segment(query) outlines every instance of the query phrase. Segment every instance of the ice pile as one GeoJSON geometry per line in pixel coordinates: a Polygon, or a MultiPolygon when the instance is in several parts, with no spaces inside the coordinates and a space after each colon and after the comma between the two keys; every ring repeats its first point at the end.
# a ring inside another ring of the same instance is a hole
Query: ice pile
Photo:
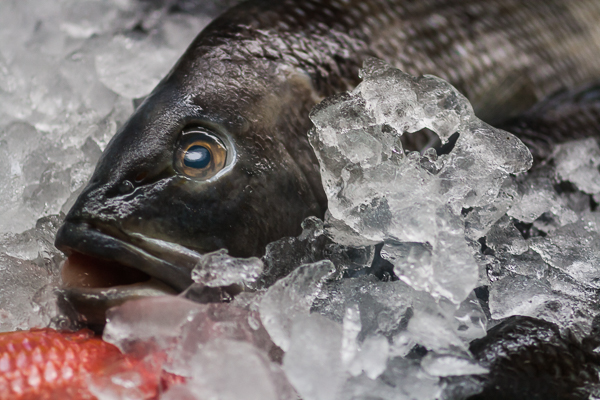
{"type": "Polygon", "coordinates": [[[600,191],[599,181],[600,150],[594,138],[571,142],[556,146],[549,164],[539,167],[519,180],[519,191],[522,196],[490,232],[487,238],[486,262],[490,280],[489,306],[492,318],[499,319],[512,315],[525,315],[541,318],[557,324],[563,330],[568,329],[580,339],[590,333],[594,318],[600,314],[600,305],[597,299],[597,291],[600,286],[600,214],[596,209],[600,191]],[[521,228],[522,232],[516,230],[515,223],[521,228]]]}
{"type": "Polygon", "coordinates": [[[67,211],[88,179],[101,152],[117,129],[132,113],[134,100],[147,95],[168,71],[199,31],[219,12],[231,5],[234,1],[205,1],[200,5],[184,0],[172,1],[103,0],[46,2],[9,0],[0,2],[0,213],[0,322],[0,331],[47,325],[52,316],[56,314],[56,301],[51,301],[52,288],[58,284],[58,264],[61,258],[52,245],[59,213],[67,211]]]}
{"type": "MultiPolygon", "coordinates": [[[[194,274],[195,285],[178,297],[151,298],[128,303],[111,311],[104,338],[126,351],[148,356],[163,353],[167,362],[158,366],[187,379],[161,395],[161,399],[413,399],[464,398],[482,389],[475,376],[488,372],[469,353],[468,344],[504,317],[526,314],[554,322],[580,339],[587,335],[600,311],[597,294],[600,284],[600,215],[596,209],[600,199],[600,150],[594,139],[558,145],[549,162],[530,171],[531,155],[517,138],[478,121],[466,99],[447,83],[431,76],[413,78],[377,60],[369,60],[362,71],[363,83],[352,92],[327,99],[313,111],[310,138],[319,159],[330,208],[325,220],[307,218],[298,238],[285,238],[270,244],[263,259],[234,259],[221,251],[203,256],[194,274]],[[403,150],[401,137],[425,129],[435,132],[446,145],[420,153],[403,150]],[[254,289],[243,293],[219,291],[223,286],[254,289]],[[199,304],[217,300],[230,303],[199,304]]],[[[222,2],[105,0],[41,2],[27,1],[0,1],[0,162],[0,331],[50,325],[64,328],[74,321],[59,312],[54,289],[60,280],[57,266],[63,257],[51,246],[60,218],[56,215],[69,209],[111,136],[132,112],[134,102],[149,92],[210,17],[233,2],[222,2]]],[[[137,398],[135,371],[90,384],[99,399],[137,398]]]]}
{"type": "MultiPolygon", "coordinates": [[[[167,371],[187,378],[185,385],[175,386],[162,395],[160,399],[202,399],[213,398],[234,400],[240,398],[261,400],[296,399],[295,391],[288,382],[278,362],[281,358],[281,352],[273,343],[260,321],[257,311],[247,304],[254,301],[251,296],[242,296],[231,304],[199,304],[177,297],[155,298],[129,302],[122,306],[114,309],[108,315],[108,324],[104,334],[104,339],[116,345],[124,351],[149,356],[160,350],[165,352],[169,361],[163,368],[167,371]]],[[[97,388],[96,396],[112,399],[109,394],[121,392],[136,377],[123,377],[123,379],[112,379],[113,384],[97,388]]]]}

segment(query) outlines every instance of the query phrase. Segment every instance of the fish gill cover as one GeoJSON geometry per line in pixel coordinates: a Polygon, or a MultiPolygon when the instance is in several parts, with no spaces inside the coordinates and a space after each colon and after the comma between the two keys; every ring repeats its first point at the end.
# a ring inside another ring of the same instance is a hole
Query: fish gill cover
{"type": "MultiPolygon", "coordinates": [[[[236,260],[220,252],[204,256],[193,276],[196,283],[180,296],[138,300],[110,310],[104,338],[126,352],[165,350],[170,357],[165,369],[190,379],[160,395],[160,399],[352,399],[463,399],[487,389],[487,379],[506,378],[502,371],[520,371],[508,362],[531,364],[529,353],[548,357],[536,363],[562,367],[569,395],[585,397],[598,392],[597,377],[585,373],[594,362],[594,319],[598,314],[600,219],[592,205],[600,201],[600,150],[594,139],[566,143],[555,148],[551,161],[526,174],[532,159],[524,145],[509,133],[488,126],[475,117],[468,102],[446,82],[431,76],[414,78],[373,59],[363,69],[363,83],[352,92],[328,99],[313,111],[311,141],[319,158],[330,209],[325,220],[306,219],[302,235],[271,243],[263,259],[236,260]],[[455,146],[449,151],[405,152],[399,137],[426,127],[455,146]],[[239,294],[228,304],[195,304],[204,286],[239,284],[258,290],[239,294]],[[217,263],[226,263],[227,275],[215,275],[217,263]],[[557,325],[533,319],[502,319],[515,315],[535,317],[557,325]],[[575,357],[566,368],[558,361],[575,357]],[[573,384],[566,375],[583,377],[573,384]]],[[[147,94],[209,17],[199,19],[128,1],[44,3],[23,1],[0,4],[0,34],[4,45],[0,49],[0,196],[3,206],[0,212],[0,331],[47,326],[70,328],[77,326],[77,317],[63,312],[55,288],[60,285],[59,266],[63,256],[51,245],[63,211],[67,210],[92,171],[101,150],[132,109],[131,100],[147,94]]],[[[92,379],[90,389],[99,399],[122,399],[136,383],[131,373],[100,382],[92,379]]],[[[529,396],[537,390],[551,390],[558,399],[562,393],[553,385],[562,375],[529,376],[524,368],[517,395],[529,396]],[[540,389],[533,384],[538,377],[548,387],[540,389]]]]}

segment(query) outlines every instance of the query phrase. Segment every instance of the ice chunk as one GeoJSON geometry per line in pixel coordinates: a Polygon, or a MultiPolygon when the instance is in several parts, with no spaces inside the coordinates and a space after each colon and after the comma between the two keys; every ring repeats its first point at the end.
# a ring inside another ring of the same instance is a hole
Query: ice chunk
{"type": "Polygon", "coordinates": [[[190,389],[189,393],[193,393],[195,399],[209,399],[236,400],[240,399],[265,400],[294,400],[298,397],[278,365],[270,361],[266,354],[246,343],[229,340],[218,339],[208,342],[192,359],[192,376],[187,385],[190,389]]]}
{"type": "MultiPolygon", "coordinates": [[[[403,279],[418,290],[428,290],[436,297],[445,297],[457,304],[464,300],[474,287],[478,278],[478,268],[465,238],[465,224],[461,213],[463,209],[474,207],[484,208],[497,200],[509,175],[525,171],[531,166],[532,158],[526,147],[511,134],[492,128],[476,118],[468,101],[448,83],[431,76],[414,78],[378,60],[372,59],[366,62],[362,72],[363,82],[351,92],[325,100],[312,111],[311,118],[315,126],[308,136],[320,162],[322,180],[328,199],[328,213],[326,223],[330,225],[329,233],[338,243],[360,246],[386,241],[386,252],[403,279]],[[424,128],[432,129],[445,144],[457,132],[459,137],[450,153],[437,156],[430,152],[422,156],[415,152],[405,155],[399,137],[406,132],[414,132],[424,128]],[[397,242],[420,243],[423,250],[414,261],[403,256],[404,248],[394,249],[397,242]]],[[[486,225],[490,226],[503,214],[499,212],[490,217],[488,211],[486,225]]]]}
{"type": "Polygon", "coordinates": [[[581,190],[586,193],[593,194],[600,193],[600,173],[598,169],[600,165],[600,149],[595,138],[568,142],[563,144],[557,145],[553,155],[557,175],[563,180],[572,182],[581,190]]]}
{"type": "Polygon", "coordinates": [[[420,293],[415,302],[415,311],[413,316],[408,323],[407,330],[411,335],[414,341],[429,349],[439,352],[455,352],[459,354],[465,353],[467,349],[466,343],[460,338],[454,328],[449,310],[442,309],[427,293],[420,293]]]}
{"type": "MultiPolygon", "coordinates": [[[[394,388],[393,392],[379,398],[391,398],[429,400],[439,399],[442,391],[442,386],[438,377],[431,376],[423,370],[419,362],[408,358],[396,357],[388,361],[388,367],[377,382],[385,382],[386,386],[390,386],[394,388]]],[[[363,383],[362,387],[356,387],[364,396],[368,398],[369,394],[368,390],[369,386],[363,383]]],[[[376,393],[385,387],[380,384],[374,388],[376,393]]]]}
{"type": "Polygon", "coordinates": [[[496,223],[488,233],[486,237],[486,245],[498,252],[505,252],[516,255],[522,254],[528,250],[529,246],[519,231],[514,225],[512,220],[509,217],[505,216],[496,222],[496,223]]]}
{"type": "Polygon", "coordinates": [[[535,251],[550,265],[566,273],[582,284],[596,288],[600,288],[600,270],[598,266],[600,262],[600,215],[596,213],[589,213],[578,223],[566,225],[555,230],[546,237],[540,237],[532,238],[530,246],[535,251]]]}
{"type": "Polygon", "coordinates": [[[182,335],[183,327],[191,321],[196,314],[200,312],[202,306],[188,300],[171,296],[164,296],[130,301],[118,307],[110,309],[107,313],[107,322],[103,335],[104,340],[115,345],[125,352],[136,351],[135,347],[141,342],[145,343],[145,347],[156,349],[170,349],[177,344],[182,335]]]}
{"type": "Polygon", "coordinates": [[[353,376],[357,376],[364,372],[371,379],[376,379],[379,375],[385,371],[389,352],[389,345],[388,341],[385,337],[377,335],[367,337],[360,346],[358,340],[361,329],[360,313],[358,305],[347,308],[343,323],[343,331],[341,351],[341,357],[342,363],[347,371],[353,376]]]}
{"type": "Polygon", "coordinates": [[[310,400],[335,400],[339,395],[342,386],[348,374],[342,366],[341,350],[343,333],[340,325],[317,314],[296,318],[291,328],[290,343],[283,360],[283,368],[288,378],[303,399],[310,400]]]}
{"type": "Polygon", "coordinates": [[[281,361],[282,352],[272,341],[268,333],[262,325],[258,316],[255,312],[235,306],[235,305],[215,303],[201,306],[198,313],[183,327],[180,340],[176,347],[169,353],[171,360],[168,368],[172,372],[182,375],[187,375],[196,361],[195,358],[199,350],[211,341],[224,339],[247,343],[260,350],[274,360],[281,361]]]}
{"type": "Polygon", "coordinates": [[[353,275],[370,267],[374,259],[375,251],[374,246],[356,247],[337,244],[325,235],[323,221],[315,217],[309,217],[302,223],[303,231],[298,237],[289,237],[278,240],[269,244],[266,249],[266,253],[263,259],[265,266],[265,270],[259,280],[258,287],[267,287],[271,285],[277,280],[285,276],[302,264],[312,263],[326,259],[332,261],[338,270],[345,271],[349,274],[353,275]]]}
{"type": "Polygon", "coordinates": [[[512,274],[506,276],[492,283],[490,290],[489,306],[492,318],[499,320],[514,315],[521,315],[534,317],[555,323],[563,330],[569,329],[570,332],[580,339],[590,333],[592,319],[600,313],[600,307],[592,294],[586,295],[584,287],[567,288],[565,277],[549,277],[549,279],[541,279],[537,277],[512,274]],[[562,290],[569,289],[571,293],[562,290]]]}
{"type": "Polygon", "coordinates": [[[303,315],[308,315],[314,300],[319,294],[322,286],[325,281],[334,277],[336,270],[333,264],[329,261],[323,261],[315,263],[303,265],[287,277],[275,283],[264,296],[260,304],[260,318],[275,344],[285,351],[289,350],[291,330],[294,320],[303,315]]]}
{"type": "Polygon", "coordinates": [[[228,339],[247,342],[269,353],[276,352],[276,348],[258,319],[251,311],[226,303],[198,304],[182,298],[173,296],[164,296],[131,301],[107,311],[107,322],[102,338],[127,352],[148,352],[160,350],[165,351],[171,360],[170,368],[174,372],[185,375],[192,354],[196,353],[198,348],[213,339],[228,339]]]}
{"type": "Polygon", "coordinates": [[[477,240],[487,234],[496,221],[506,213],[517,202],[522,198],[514,179],[506,179],[499,192],[498,197],[485,206],[479,207],[474,207],[463,210],[463,215],[466,214],[465,221],[465,236],[472,240],[477,240]]]}
{"type": "MultiPolygon", "coordinates": [[[[519,190],[522,196],[512,207],[507,214],[512,217],[520,221],[527,223],[533,223],[541,216],[546,213],[553,215],[556,220],[558,227],[578,220],[575,212],[569,209],[562,199],[555,190],[554,186],[556,182],[553,171],[543,168],[538,168],[526,176],[521,177],[519,184],[519,190]]],[[[554,226],[546,227],[538,225],[541,230],[548,231],[554,229],[554,226]]]]}
{"type": "Polygon", "coordinates": [[[356,306],[360,317],[360,330],[357,338],[360,343],[370,336],[377,336],[381,335],[391,340],[400,330],[404,329],[413,314],[412,305],[414,290],[407,285],[400,281],[390,282],[383,282],[371,275],[349,279],[344,279],[328,283],[313,303],[311,310],[339,323],[343,322],[347,316],[348,310],[356,306]]]}
{"type": "Polygon", "coordinates": [[[481,304],[474,291],[469,294],[469,295],[460,305],[453,315],[453,319],[450,319],[455,332],[464,341],[469,342],[477,338],[485,336],[488,322],[485,312],[482,308],[481,304]]]}
{"type": "Polygon", "coordinates": [[[192,279],[196,282],[211,287],[227,286],[235,284],[242,285],[255,281],[263,269],[263,264],[261,260],[255,257],[243,259],[229,256],[227,250],[223,249],[210,253],[204,254],[200,259],[192,272],[192,279]]]}

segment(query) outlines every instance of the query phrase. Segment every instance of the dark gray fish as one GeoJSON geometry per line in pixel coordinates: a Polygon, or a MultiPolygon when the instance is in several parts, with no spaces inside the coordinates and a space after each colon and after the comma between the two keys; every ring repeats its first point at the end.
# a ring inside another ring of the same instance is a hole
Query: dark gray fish
{"type": "MultiPolygon", "coordinates": [[[[546,95],[564,87],[572,87],[600,77],[600,2],[593,0],[372,0],[288,0],[280,1],[252,0],[235,7],[215,20],[197,37],[179,61],[118,132],[104,152],[89,183],[72,208],[56,238],[56,246],[68,255],[82,255],[114,262],[144,272],[136,280],[152,277],[157,284],[145,291],[161,291],[160,284],[181,292],[191,281],[190,272],[200,254],[226,247],[233,256],[262,255],[266,244],[281,237],[298,235],[301,221],[312,215],[322,217],[327,203],[320,180],[316,159],[307,141],[308,111],[326,96],[352,88],[359,82],[358,69],[367,57],[380,57],[414,75],[430,73],[446,78],[469,98],[479,115],[490,121],[523,111],[546,95]]],[[[135,296],[136,291],[119,286],[128,282],[111,281],[109,289],[91,283],[79,284],[67,291],[72,301],[94,307],[135,296]]]]}
{"type": "Polygon", "coordinates": [[[490,369],[490,374],[481,378],[485,387],[482,392],[469,398],[469,400],[494,400],[498,399],[527,400],[581,400],[590,398],[586,385],[599,383],[597,370],[600,366],[600,357],[574,338],[567,335],[562,337],[556,324],[529,317],[517,316],[509,318],[489,330],[486,337],[473,341],[470,346],[470,350],[480,363],[490,369]]]}
{"type": "Polygon", "coordinates": [[[567,90],[563,90],[551,96],[539,103],[526,113],[498,125],[498,127],[515,134],[526,144],[532,153],[535,162],[539,162],[551,156],[555,145],[571,140],[583,139],[592,137],[600,139],[600,83],[595,83],[578,88],[567,90]]]}

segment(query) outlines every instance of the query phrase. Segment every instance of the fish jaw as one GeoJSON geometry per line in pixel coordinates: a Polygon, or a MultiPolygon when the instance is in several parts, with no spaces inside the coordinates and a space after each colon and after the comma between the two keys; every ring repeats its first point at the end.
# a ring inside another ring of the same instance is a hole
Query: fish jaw
{"type": "Polygon", "coordinates": [[[156,256],[147,251],[124,240],[105,233],[98,229],[93,228],[89,223],[75,223],[67,221],[60,229],[56,237],[55,246],[66,254],[70,254],[74,252],[109,261],[115,261],[125,266],[137,269],[167,284],[176,290],[182,291],[192,283],[191,276],[191,271],[193,267],[189,262],[189,254],[183,254],[181,259],[188,263],[172,263],[156,256]]]}
{"type": "MultiPolygon", "coordinates": [[[[78,313],[84,316],[89,326],[102,327],[105,323],[105,311],[132,299],[178,294],[192,283],[191,272],[197,258],[201,257],[190,252],[177,252],[177,246],[159,245],[155,243],[150,252],[125,240],[105,233],[86,223],[65,222],[58,232],[55,246],[69,256],[63,267],[63,278],[74,272],[72,264],[76,264],[78,269],[84,268],[82,275],[92,275],[96,280],[103,275],[117,275],[113,283],[110,278],[103,278],[104,284],[72,284],[65,278],[65,286],[62,290],[66,299],[70,302],[78,313]],[[88,267],[88,263],[97,264],[96,271],[88,267]]],[[[137,242],[143,241],[138,237],[137,242]]]]}

